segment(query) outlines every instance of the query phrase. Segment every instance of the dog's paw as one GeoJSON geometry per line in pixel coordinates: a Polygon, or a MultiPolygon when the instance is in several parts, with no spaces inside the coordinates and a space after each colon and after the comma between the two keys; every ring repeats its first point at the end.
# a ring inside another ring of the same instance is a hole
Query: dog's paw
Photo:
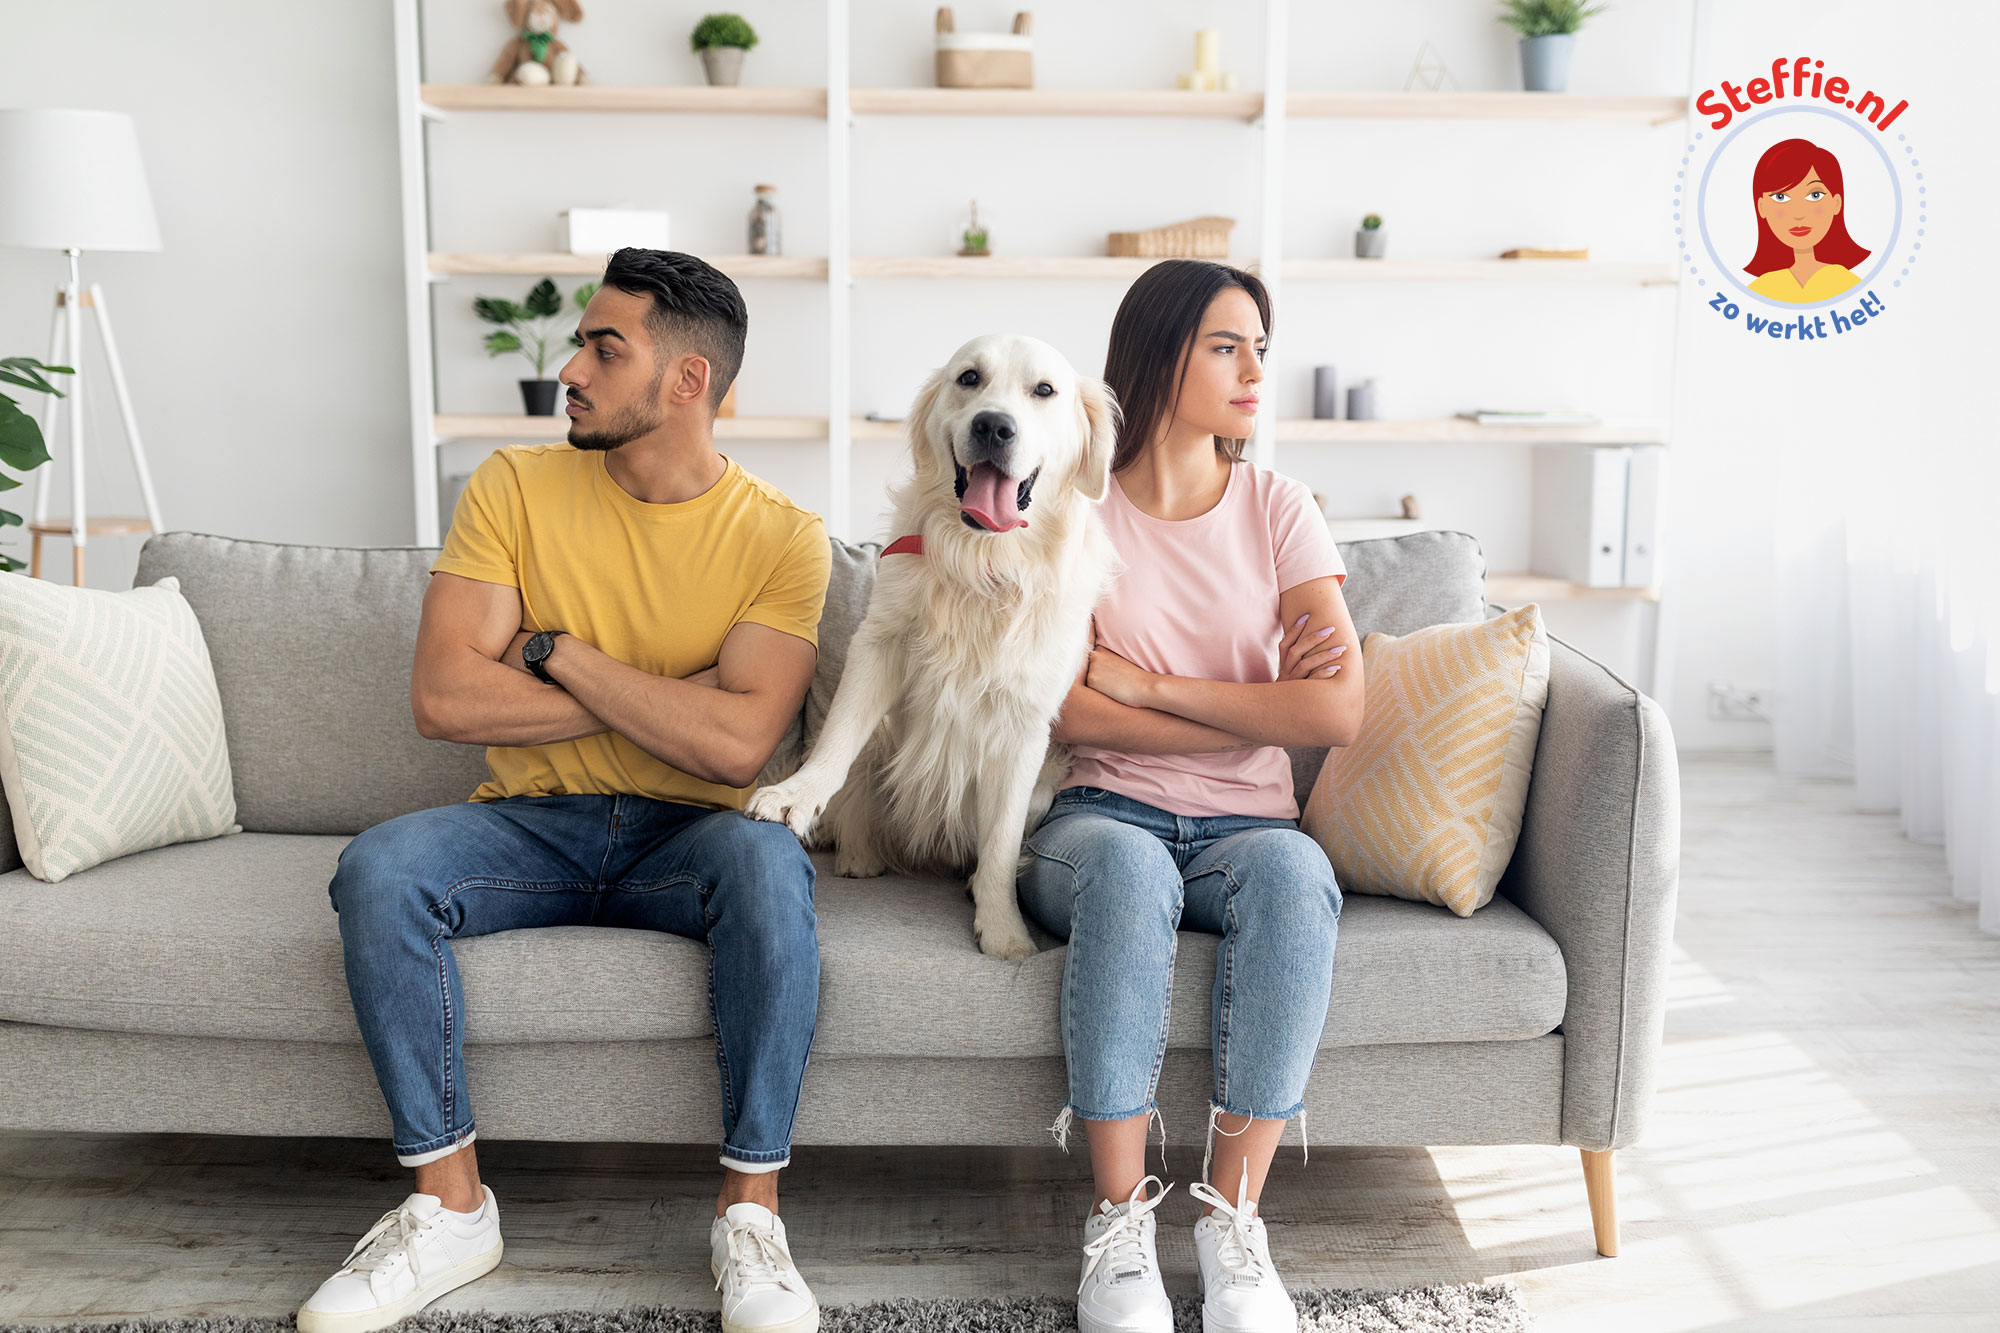
{"type": "Polygon", "coordinates": [[[1034,943],[1018,920],[999,922],[990,921],[980,914],[975,914],[974,927],[975,938],[982,952],[1007,961],[1018,962],[1034,956],[1037,951],[1034,943]]]}
{"type": "Polygon", "coordinates": [[[813,793],[807,785],[795,779],[759,790],[745,807],[745,814],[760,820],[785,824],[802,840],[806,839],[830,798],[813,793]]]}
{"type": "Polygon", "coordinates": [[[845,878],[870,878],[882,876],[887,868],[886,861],[873,846],[851,849],[843,845],[836,849],[833,863],[834,875],[845,878]]]}

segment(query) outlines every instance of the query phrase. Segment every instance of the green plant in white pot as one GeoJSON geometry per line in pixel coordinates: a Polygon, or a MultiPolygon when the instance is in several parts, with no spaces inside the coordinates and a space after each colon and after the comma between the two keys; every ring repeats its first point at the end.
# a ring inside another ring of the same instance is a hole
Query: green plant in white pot
{"type": "MultiPolygon", "coordinates": [[[[535,366],[536,379],[519,381],[527,416],[554,416],[560,382],[545,378],[549,366],[563,346],[580,347],[584,344],[572,329],[566,336],[559,323],[564,307],[561,293],[551,278],[545,278],[519,303],[500,298],[479,297],[474,300],[475,313],[484,321],[504,326],[487,335],[483,343],[490,357],[519,352],[535,366]]],[[[580,287],[572,296],[580,313],[601,284],[593,282],[580,287]]]]}
{"type": "Polygon", "coordinates": [[[1382,220],[1379,214],[1370,213],[1363,218],[1355,236],[1355,254],[1357,258],[1378,259],[1383,258],[1386,252],[1386,233],[1383,229],[1382,220]]]}
{"type": "Polygon", "coordinates": [[[712,86],[734,86],[738,85],[744,53],[758,45],[758,36],[747,20],[735,13],[713,13],[705,16],[695,27],[690,38],[691,47],[702,59],[708,83],[712,86]]]}
{"type": "Polygon", "coordinates": [[[1604,11],[1607,5],[1588,5],[1585,0],[1503,0],[1499,21],[1515,29],[1519,36],[1524,86],[1527,91],[1564,92],[1575,35],[1585,20],[1604,11]]]}
{"type": "MultiPolygon", "coordinates": [[[[20,409],[13,397],[0,391],[0,462],[23,475],[50,461],[39,423],[20,409]]],[[[31,357],[0,358],[0,384],[61,397],[65,396],[46,379],[45,375],[74,373],[70,367],[46,365],[31,357]]],[[[25,568],[24,562],[0,551],[0,571],[11,572],[25,568]]],[[[0,508],[0,527],[22,525],[22,516],[0,508]]],[[[0,472],[0,492],[19,487],[22,480],[0,472]]]]}

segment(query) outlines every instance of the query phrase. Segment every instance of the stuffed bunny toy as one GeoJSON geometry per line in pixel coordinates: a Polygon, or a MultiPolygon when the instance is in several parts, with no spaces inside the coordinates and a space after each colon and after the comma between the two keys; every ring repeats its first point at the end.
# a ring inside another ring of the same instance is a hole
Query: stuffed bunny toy
{"type": "Polygon", "coordinates": [[[555,35],[560,20],[579,23],[583,16],[578,0],[506,0],[506,13],[517,34],[505,47],[490,74],[490,81],[534,85],[570,85],[584,82],[584,72],[568,49],[555,35]]]}

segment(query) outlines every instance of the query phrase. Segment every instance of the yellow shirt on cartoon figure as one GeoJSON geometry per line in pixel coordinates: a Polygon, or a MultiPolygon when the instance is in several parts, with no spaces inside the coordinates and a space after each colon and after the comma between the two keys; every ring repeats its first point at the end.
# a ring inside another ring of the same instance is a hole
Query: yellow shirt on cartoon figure
{"type": "Polygon", "coordinates": [[[1835,297],[1857,284],[1861,278],[1846,267],[1836,264],[1827,264],[1816,270],[1803,286],[1789,269],[1776,269],[1761,275],[1749,284],[1749,290],[1770,299],[1791,303],[1815,303],[1835,297]]]}

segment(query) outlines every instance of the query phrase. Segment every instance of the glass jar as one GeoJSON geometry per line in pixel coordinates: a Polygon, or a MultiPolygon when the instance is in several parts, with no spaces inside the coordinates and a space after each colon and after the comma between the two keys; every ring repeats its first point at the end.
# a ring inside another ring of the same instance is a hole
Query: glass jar
{"type": "Polygon", "coordinates": [[[781,219],[775,200],[776,186],[760,183],[755,188],[756,199],[749,216],[748,241],[747,253],[754,255],[781,255],[781,219]]]}

